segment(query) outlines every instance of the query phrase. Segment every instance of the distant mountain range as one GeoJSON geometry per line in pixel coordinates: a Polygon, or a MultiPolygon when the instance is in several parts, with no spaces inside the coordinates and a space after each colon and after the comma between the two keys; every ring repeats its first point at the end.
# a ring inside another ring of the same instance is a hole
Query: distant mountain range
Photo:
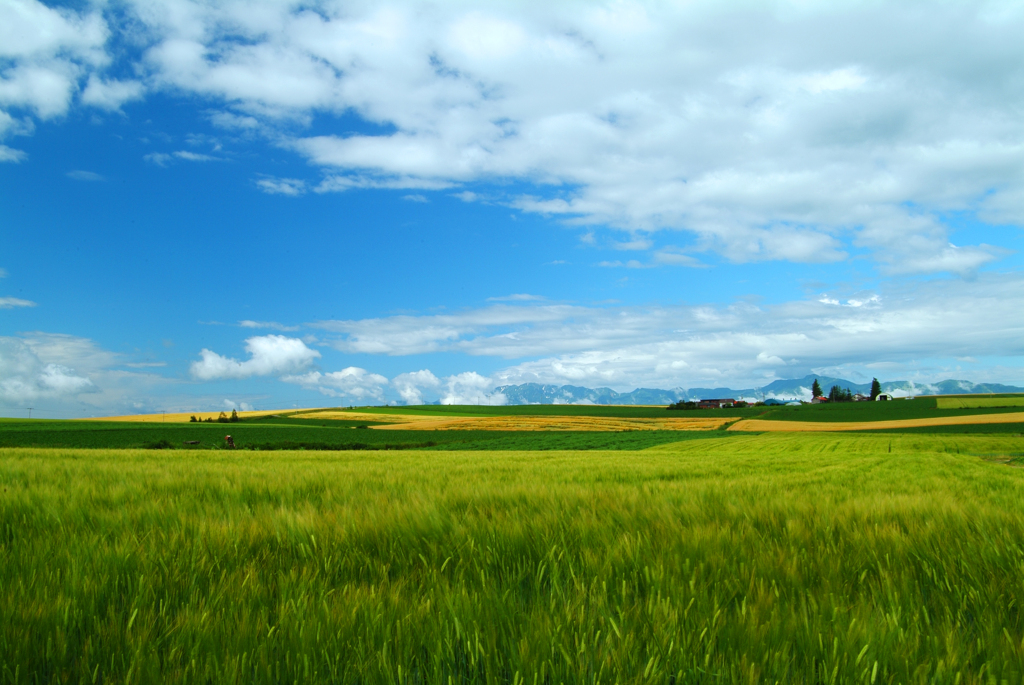
{"type": "MultiPolygon", "coordinates": [[[[682,400],[696,400],[710,398],[731,398],[751,401],[774,398],[781,400],[810,400],[813,381],[817,379],[826,394],[834,384],[855,393],[870,394],[870,383],[856,383],[840,378],[809,375],[800,379],[778,380],[759,388],[734,389],[730,388],[675,388],[670,390],[641,388],[621,394],[609,388],[590,388],[568,385],[557,386],[533,383],[499,386],[495,391],[504,394],[510,405],[543,404],[656,405],[666,405],[682,400]]],[[[881,383],[882,391],[898,396],[997,393],[1024,393],[1024,388],[999,384],[978,384],[962,380],[947,380],[936,383],[922,384],[906,380],[881,383]]]]}

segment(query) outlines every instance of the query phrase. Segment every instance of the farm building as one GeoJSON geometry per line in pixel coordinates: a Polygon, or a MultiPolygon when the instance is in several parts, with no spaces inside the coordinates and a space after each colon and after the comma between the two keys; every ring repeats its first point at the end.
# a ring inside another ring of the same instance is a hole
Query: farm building
{"type": "Polygon", "coordinates": [[[819,404],[826,403],[829,401],[827,397],[823,396],[817,396],[812,399],[812,404],[819,404]]]}
{"type": "Polygon", "coordinates": [[[888,393],[881,393],[876,397],[876,401],[890,401],[894,399],[892,395],[888,393]]]}
{"type": "Polygon", "coordinates": [[[717,408],[730,407],[735,404],[735,400],[731,398],[726,399],[701,399],[699,402],[698,407],[702,409],[707,408],[717,408]]]}

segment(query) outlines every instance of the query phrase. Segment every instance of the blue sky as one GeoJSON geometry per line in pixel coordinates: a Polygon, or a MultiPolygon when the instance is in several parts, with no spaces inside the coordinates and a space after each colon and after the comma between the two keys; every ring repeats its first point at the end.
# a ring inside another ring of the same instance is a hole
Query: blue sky
{"type": "Polygon", "coordinates": [[[500,385],[527,382],[614,387],[749,387],[809,373],[926,382],[952,378],[1024,385],[1024,285],[1021,256],[1024,245],[1024,8],[1018,3],[561,3],[195,3],[184,0],[46,5],[30,0],[0,0],[0,416],[84,416],[141,412],[431,401],[501,403],[500,385]]]}

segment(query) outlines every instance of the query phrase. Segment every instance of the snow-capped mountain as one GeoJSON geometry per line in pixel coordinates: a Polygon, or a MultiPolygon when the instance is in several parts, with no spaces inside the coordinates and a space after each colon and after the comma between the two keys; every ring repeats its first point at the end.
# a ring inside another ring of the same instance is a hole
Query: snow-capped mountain
{"type": "MultiPolygon", "coordinates": [[[[661,389],[639,388],[630,392],[619,393],[609,388],[592,388],[568,385],[557,386],[532,383],[500,386],[494,391],[503,394],[510,405],[541,404],[657,405],[665,405],[682,400],[698,400],[704,398],[731,398],[755,401],[760,399],[811,400],[811,387],[816,378],[826,394],[833,384],[856,393],[869,394],[871,383],[856,383],[845,379],[810,375],[800,379],[778,380],[759,388],[685,388],[661,389]]],[[[963,380],[946,380],[936,383],[924,384],[911,381],[881,382],[882,390],[895,396],[995,393],[1023,393],[1024,388],[999,384],[978,384],[963,380]]]]}

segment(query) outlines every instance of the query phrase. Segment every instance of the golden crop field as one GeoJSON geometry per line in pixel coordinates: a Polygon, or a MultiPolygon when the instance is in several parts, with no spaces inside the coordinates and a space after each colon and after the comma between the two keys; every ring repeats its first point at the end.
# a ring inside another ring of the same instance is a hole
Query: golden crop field
{"type": "Polygon", "coordinates": [[[613,431],[636,430],[680,430],[684,431],[701,430],[714,430],[735,419],[728,417],[702,418],[680,418],[668,417],[661,419],[575,416],[485,416],[479,417],[441,418],[431,420],[374,426],[377,430],[472,430],[495,431],[613,431]]]}
{"type": "Polygon", "coordinates": [[[333,410],[299,414],[294,418],[386,422],[386,425],[371,425],[370,428],[378,430],[469,430],[492,431],[612,431],[635,430],[714,430],[735,419],[734,417],[690,417],[640,418],[573,416],[486,416],[442,416],[372,413],[333,410]]]}
{"type": "MultiPolygon", "coordinates": [[[[204,421],[208,418],[216,421],[221,414],[230,415],[230,411],[225,412],[215,411],[209,412],[161,413],[104,417],[83,419],[89,421],[98,421],[119,422],[186,423],[190,422],[190,417],[194,416],[199,420],[204,421]]],[[[282,410],[271,410],[267,411],[237,411],[238,416],[242,419],[259,417],[282,413],[282,410]]]]}
{"type": "Polygon", "coordinates": [[[762,432],[819,432],[873,430],[939,426],[1012,423],[1024,422],[1024,412],[942,417],[882,421],[848,422],[777,421],[758,419],[748,419],[739,421],[727,429],[731,431],[762,432]]]}
{"type": "Polygon", "coordinates": [[[333,420],[379,422],[397,422],[406,423],[428,421],[435,421],[438,417],[429,415],[399,414],[362,412],[353,410],[345,410],[329,409],[322,411],[305,411],[290,415],[290,418],[316,420],[333,420]]]}

